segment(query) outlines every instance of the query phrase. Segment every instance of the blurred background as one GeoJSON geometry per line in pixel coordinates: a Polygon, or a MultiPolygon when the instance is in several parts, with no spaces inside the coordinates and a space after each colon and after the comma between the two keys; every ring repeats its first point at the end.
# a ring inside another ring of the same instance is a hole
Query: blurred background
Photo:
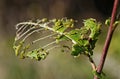
{"type": "MultiPolygon", "coordinates": [[[[14,52],[12,47],[15,35],[15,25],[20,22],[25,21],[38,19],[47,18],[51,19],[54,18],[59,18],[66,17],[75,19],[79,21],[78,27],[83,24],[82,23],[83,19],[92,18],[90,17],[97,19],[97,21],[101,21],[103,23],[110,15],[112,9],[113,1],[115,0],[0,0],[0,79],[93,79],[92,70],[87,58],[83,56],[81,56],[78,58],[74,58],[69,54],[71,53],[62,53],[58,50],[52,51],[44,61],[37,61],[28,59],[22,60],[15,56],[14,52]]],[[[114,34],[110,48],[104,68],[104,73],[106,73],[106,75],[105,79],[120,79],[120,70],[119,72],[120,66],[120,61],[119,63],[120,57],[120,46],[119,42],[120,38],[119,33],[120,35],[120,24],[116,29],[116,30],[114,34]]],[[[94,56],[93,56],[96,63],[97,64],[98,64],[102,50],[106,35],[106,34],[108,27],[104,26],[102,28],[102,33],[100,36],[95,49],[94,52],[94,56]]]]}

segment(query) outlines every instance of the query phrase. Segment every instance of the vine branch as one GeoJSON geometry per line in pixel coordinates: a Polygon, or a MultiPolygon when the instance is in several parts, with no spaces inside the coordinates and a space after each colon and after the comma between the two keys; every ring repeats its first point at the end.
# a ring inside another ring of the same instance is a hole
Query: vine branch
{"type": "MultiPolygon", "coordinates": [[[[118,3],[119,3],[119,0],[115,0],[114,3],[114,4],[111,17],[110,25],[106,39],[102,53],[102,54],[99,65],[98,65],[97,69],[97,73],[100,74],[101,74],[105,61],[107,55],[108,49],[110,45],[111,40],[113,35],[114,29],[115,31],[113,24],[114,24],[116,15],[118,3]]],[[[99,79],[96,75],[94,78],[95,79],[99,79]]]]}

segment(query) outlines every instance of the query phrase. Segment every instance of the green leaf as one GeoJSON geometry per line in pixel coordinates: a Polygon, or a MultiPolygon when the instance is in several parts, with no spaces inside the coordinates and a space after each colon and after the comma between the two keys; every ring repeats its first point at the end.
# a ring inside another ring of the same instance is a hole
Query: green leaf
{"type": "Polygon", "coordinates": [[[75,56],[79,56],[77,55],[84,53],[85,50],[83,46],[79,46],[78,44],[73,44],[72,48],[72,52],[71,55],[75,56]]]}
{"type": "Polygon", "coordinates": [[[110,18],[108,18],[105,22],[106,25],[109,26],[110,26],[110,18]]]}
{"type": "Polygon", "coordinates": [[[53,28],[54,30],[60,32],[58,33],[62,33],[69,28],[74,26],[74,21],[72,19],[68,19],[62,18],[64,19],[59,20],[61,19],[56,20],[54,25],[53,28]]]}
{"type": "Polygon", "coordinates": [[[68,40],[68,38],[64,35],[57,35],[56,38],[56,43],[59,43],[61,41],[68,40]]]}
{"type": "Polygon", "coordinates": [[[32,59],[41,60],[41,59],[45,59],[48,54],[49,53],[44,50],[45,49],[40,48],[38,49],[33,50],[29,52],[28,52],[26,56],[32,59]]]}
{"type": "Polygon", "coordinates": [[[18,44],[20,45],[15,45],[14,43],[13,48],[15,51],[16,56],[20,55],[19,54],[19,52],[23,46],[24,41],[22,41],[18,44]]]}
{"type": "Polygon", "coordinates": [[[89,38],[96,39],[100,33],[100,29],[101,25],[100,23],[97,23],[95,19],[89,18],[91,19],[84,20],[84,25],[88,31],[90,28],[91,34],[90,32],[89,38]]]}

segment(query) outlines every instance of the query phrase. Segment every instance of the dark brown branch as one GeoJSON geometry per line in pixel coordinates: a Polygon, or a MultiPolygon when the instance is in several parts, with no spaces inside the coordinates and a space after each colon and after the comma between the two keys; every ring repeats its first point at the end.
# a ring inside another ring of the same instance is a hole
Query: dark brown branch
{"type": "MultiPolygon", "coordinates": [[[[120,0],[115,0],[114,2],[113,11],[112,12],[110,25],[107,36],[104,46],[102,54],[99,65],[98,65],[97,69],[97,73],[100,74],[101,74],[105,61],[107,55],[108,49],[109,48],[112,37],[114,30],[114,26],[113,25],[115,21],[116,14],[117,8],[119,1],[120,0]]],[[[99,79],[96,75],[94,78],[95,79],[99,79]]]]}

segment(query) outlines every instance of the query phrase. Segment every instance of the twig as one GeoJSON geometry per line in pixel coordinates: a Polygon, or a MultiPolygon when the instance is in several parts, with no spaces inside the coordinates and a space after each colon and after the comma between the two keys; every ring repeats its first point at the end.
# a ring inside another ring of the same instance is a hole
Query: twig
{"type": "Polygon", "coordinates": [[[96,67],[97,68],[95,63],[92,57],[88,54],[85,55],[89,58],[89,61],[92,67],[93,71],[96,71],[96,67]]]}
{"type": "MultiPolygon", "coordinates": [[[[102,54],[99,65],[98,65],[97,69],[97,73],[100,74],[101,74],[105,61],[107,55],[108,49],[109,48],[112,37],[114,30],[114,26],[113,25],[115,21],[115,19],[117,8],[119,1],[120,0],[115,0],[114,3],[113,9],[111,17],[110,25],[107,36],[104,46],[102,54]]],[[[94,76],[94,79],[100,79],[96,76],[94,76]]]]}

